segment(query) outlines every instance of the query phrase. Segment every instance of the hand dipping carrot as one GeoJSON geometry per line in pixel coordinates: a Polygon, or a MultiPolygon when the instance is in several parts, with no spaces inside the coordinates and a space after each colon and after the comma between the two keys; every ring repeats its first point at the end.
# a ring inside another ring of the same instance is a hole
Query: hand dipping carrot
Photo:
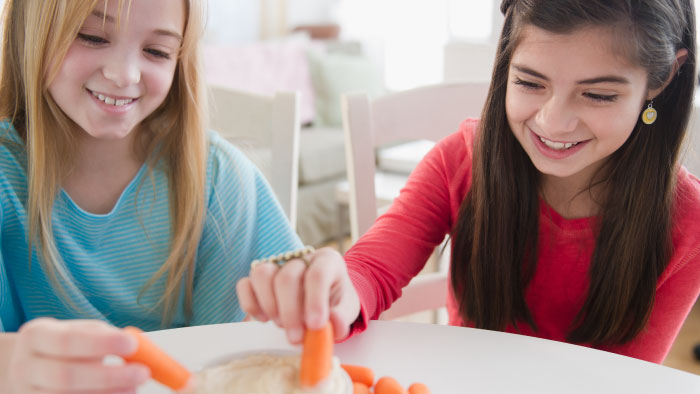
{"type": "Polygon", "coordinates": [[[374,390],[374,394],[407,394],[407,391],[400,385],[396,379],[386,376],[379,379],[376,384],[374,390]]]}
{"type": "Polygon", "coordinates": [[[124,357],[125,361],[142,363],[150,368],[152,378],[174,390],[180,390],[185,388],[192,375],[189,371],[159,348],[144,335],[142,330],[135,327],[127,327],[123,330],[136,339],[138,343],[138,347],[135,353],[124,357]]]}
{"type": "Polygon", "coordinates": [[[304,337],[300,369],[300,382],[302,387],[313,387],[329,376],[332,368],[333,344],[334,344],[332,323],[328,322],[321,330],[306,330],[304,337]]]}
{"type": "Polygon", "coordinates": [[[371,388],[374,384],[374,372],[370,368],[362,366],[353,365],[345,364],[341,364],[341,366],[346,372],[350,377],[353,382],[359,382],[371,388]]]}

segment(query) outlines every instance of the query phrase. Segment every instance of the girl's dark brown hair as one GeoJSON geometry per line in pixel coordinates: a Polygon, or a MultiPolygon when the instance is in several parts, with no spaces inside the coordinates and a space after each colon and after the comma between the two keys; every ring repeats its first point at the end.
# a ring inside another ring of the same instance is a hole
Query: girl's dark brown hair
{"type": "Polygon", "coordinates": [[[589,272],[590,285],[585,303],[572,323],[567,341],[597,345],[625,343],[635,337],[647,324],[654,301],[657,281],[672,255],[671,216],[678,157],[689,118],[696,75],[694,4],[689,0],[506,0],[501,5],[505,20],[499,44],[490,88],[475,141],[472,175],[472,186],[461,205],[458,219],[452,233],[453,243],[451,282],[462,318],[480,328],[503,330],[509,325],[527,324],[537,329],[523,295],[536,269],[539,220],[538,172],[512,133],[506,118],[505,99],[510,61],[524,26],[533,26],[554,33],[567,34],[584,27],[607,27],[616,32],[629,57],[648,72],[648,89],[660,88],[672,72],[678,48],[686,48],[689,54],[668,86],[653,100],[659,116],[653,125],[645,125],[639,119],[629,139],[607,161],[593,179],[606,187],[596,227],[596,243],[589,272]]]}

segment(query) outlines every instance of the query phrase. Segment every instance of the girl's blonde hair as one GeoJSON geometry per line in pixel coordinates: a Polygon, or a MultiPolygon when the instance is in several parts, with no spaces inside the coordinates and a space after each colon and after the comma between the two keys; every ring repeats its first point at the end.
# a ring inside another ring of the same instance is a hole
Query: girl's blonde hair
{"type": "MultiPolygon", "coordinates": [[[[65,56],[85,20],[99,4],[101,0],[10,0],[5,4],[2,66],[0,85],[0,116],[10,119],[25,142],[28,158],[28,198],[27,205],[30,253],[34,244],[39,248],[39,259],[50,279],[63,296],[74,286],[54,242],[51,222],[53,205],[65,176],[71,169],[72,150],[74,146],[76,125],[62,112],[48,92],[48,87],[57,74],[65,56]]],[[[201,236],[206,209],[204,200],[205,192],[207,141],[205,130],[206,99],[200,75],[198,43],[202,33],[203,7],[200,0],[184,0],[187,20],[171,90],[163,103],[141,123],[139,131],[138,147],[148,153],[150,171],[162,159],[166,164],[170,186],[171,226],[172,230],[170,254],[162,266],[147,283],[144,290],[165,275],[165,290],[156,306],[163,306],[162,323],[166,326],[173,318],[184,277],[185,281],[184,314],[188,320],[192,314],[192,296],[194,261],[201,236]]],[[[132,0],[118,0],[119,15],[124,7],[130,7],[132,0]]]]}

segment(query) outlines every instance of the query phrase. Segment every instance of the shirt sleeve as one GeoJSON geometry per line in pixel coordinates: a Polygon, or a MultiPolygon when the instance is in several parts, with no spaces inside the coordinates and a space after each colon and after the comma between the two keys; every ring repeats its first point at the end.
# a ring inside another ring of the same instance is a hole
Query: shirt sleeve
{"type": "MultiPolygon", "coordinates": [[[[454,153],[454,147],[464,143],[463,133],[456,133],[441,141],[426,155],[411,174],[406,184],[387,212],[378,218],[375,223],[346,254],[345,258],[351,279],[359,294],[361,305],[361,316],[352,326],[353,333],[363,330],[366,326],[369,319],[375,319],[401,295],[401,290],[422,269],[435,247],[441,243],[452,227],[452,210],[461,203],[454,191],[459,187],[452,182],[467,183],[464,179],[457,180],[449,167],[455,163],[463,164],[464,160],[469,161],[465,168],[471,168],[471,158],[455,157],[446,157],[454,153]]],[[[458,150],[463,157],[464,149],[458,150]]]]}
{"type": "Polygon", "coordinates": [[[211,183],[207,215],[198,253],[194,284],[192,325],[240,321],[245,316],[239,305],[235,289],[237,281],[249,273],[250,263],[254,260],[301,248],[302,244],[289,222],[263,175],[241,152],[222,139],[215,137],[212,144],[211,183]]]}
{"type": "MultiPolygon", "coordinates": [[[[5,266],[4,257],[3,259],[5,246],[2,237],[2,231],[0,230],[0,318],[0,332],[14,332],[18,330],[23,319],[19,313],[20,309],[15,291],[5,266]]],[[[0,229],[2,228],[3,217],[2,212],[2,206],[0,201],[0,229]]]]}

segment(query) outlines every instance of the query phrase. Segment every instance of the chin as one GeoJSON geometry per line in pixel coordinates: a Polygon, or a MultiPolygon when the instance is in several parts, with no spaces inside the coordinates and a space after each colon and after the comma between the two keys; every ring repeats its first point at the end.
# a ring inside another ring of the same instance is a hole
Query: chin
{"type": "Polygon", "coordinates": [[[118,140],[127,137],[135,130],[135,126],[125,127],[127,126],[120,126],[118,127],[99,127],[83,128],[83,129],[87,135],[95,139],[104,140],[118,140]]]}
{"type": "Polygon", "coordinates": [[[535,164],[536,169],[542,174],[545,175],[560,178],[566,178],[576,174],[579,170],[571,168],[558,168],[554,166],[546,166],[535,164]]]}
{"type": "Polygon", "coordinates": [[[119,140],[125,138],[131,134],[131,130],[127,131],[111,131],[99,130],[101,131],[85,132],[90,137],[100,140],[119,140]]]}

